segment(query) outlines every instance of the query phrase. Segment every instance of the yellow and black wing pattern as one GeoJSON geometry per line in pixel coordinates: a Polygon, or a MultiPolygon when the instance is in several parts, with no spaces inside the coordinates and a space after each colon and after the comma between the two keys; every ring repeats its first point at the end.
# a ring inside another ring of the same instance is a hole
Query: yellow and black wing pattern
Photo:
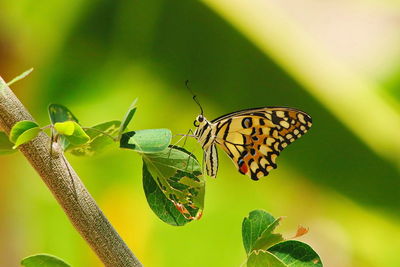
{"type": "Polygon", "coordinates": [[[277,168],[276,159],[284,148],[306,133],[310,128],[312,124],[312,118],[306,113],[297,109],[282,107],[267,107],[244,110],[235,112],[219,117],[211,122],[215,128],[215,142],[230,156],[240,173],[247,175],[252,179],[256,180],[268,175],[271,170],[277,168]]]}

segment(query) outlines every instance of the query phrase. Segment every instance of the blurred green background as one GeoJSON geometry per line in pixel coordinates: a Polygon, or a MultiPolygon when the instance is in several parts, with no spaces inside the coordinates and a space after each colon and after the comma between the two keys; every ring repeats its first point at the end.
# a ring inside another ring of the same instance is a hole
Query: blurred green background
{"type": "MultiPolygon", "coordinates": [[[[121,118],[134,98],[139,97],[138,110],[131,125],[131,129],[169,128],[175,133],[187,133],[199,111],[183,83],[189,79],[203,106],[208,120],[239,109],[263,106],[289,106],[304,110],[312,116],[314,124],[310,132],[287,148],[278,159],[278,169],[262,180],[255,182],[237,172],[229,158],[220,151],[220,171],[217,179],[207,179],[205,210],[202,219],[179,228],[166,225],[157,218],[148,207],[142,187],[140,157],[133,152],[115,149],[93,158],[68,157],[89,190],[117,230],[145,266],[239,266],[245,258],[241,237],[241,221],[252,209],[265,209],[275,216],[287,216],[281,227],[283,232],[292,235],[299,224],[309,227],[311,232],[300,239],[308,243],[320,254],[325,266],[341,267],[400,266],[400,53],[400,5],[398,1],[383,0],[311,1],[282,0],[130,1],[43,0],[0,1],[0,74],[7,82],[31,66],[36,69],[29,77],[13,85],[13,90],[41,125],[48,125],[47,108],[48,103],[59,103],[68,106],[85,126],[121,118]]],[[[95,255],[76,232],[44,184],[19,152],[0,159],[0,266],[18,266],[20,259],[31,254],[43,252],[59,256],[74,266],[101,266],[95,255]]],[[[201,158],[201,149],[193,139],[186,145],[201,158]]]]}

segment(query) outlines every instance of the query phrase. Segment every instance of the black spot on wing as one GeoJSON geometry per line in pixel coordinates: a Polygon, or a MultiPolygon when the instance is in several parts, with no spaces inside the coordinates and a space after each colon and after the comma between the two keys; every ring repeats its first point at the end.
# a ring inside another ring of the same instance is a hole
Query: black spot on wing
{"type": "Polygon", "coordinates": [[[253,118],[247,117],[243,119],[241,125],[242,123],[242,127],[246,129],[252,127],[253,124],[252,119],[253,118]]]}
{"type": "Polygon", "coordinates": [[[280,125],[279,124],[281,120],[282,119],[278,117],[275,112],[273,112],[271,118],[272,122],[276,125],[280,125]]]}

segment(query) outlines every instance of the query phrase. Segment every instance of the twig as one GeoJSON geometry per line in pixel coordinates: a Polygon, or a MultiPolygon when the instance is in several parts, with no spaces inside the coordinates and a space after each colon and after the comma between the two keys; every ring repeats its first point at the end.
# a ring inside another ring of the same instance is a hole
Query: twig
{"type": "MultiPolygon", "coordinates": [[[[43,131],[39,136],[30,142],[19,147],[21,151],[38,173],[55,197],[76,229],[87,242],[98,256],[105,266],[120,267],[133,266],[138,267],[142,265],[127,246],[109,222],[87,190],[78,176],[68,162],[61,157],[52,157],[49,148],[50,139],[43,131]]],[[[22,120],[29,120],[34,121],[33,118],[6,84],[0,76],[0,127],[8,134],[15,123],[22,120]]]]}

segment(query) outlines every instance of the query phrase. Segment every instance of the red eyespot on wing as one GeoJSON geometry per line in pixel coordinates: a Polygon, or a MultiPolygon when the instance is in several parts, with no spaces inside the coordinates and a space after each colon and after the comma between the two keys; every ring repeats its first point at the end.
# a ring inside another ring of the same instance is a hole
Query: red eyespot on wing
{"type": "Polygon", "coordinates": [[[243,162],[241,166],[240,165],[239,170],[242,174],[246,174],[248,170],[248,168],[247,164],[243,162]]]}

